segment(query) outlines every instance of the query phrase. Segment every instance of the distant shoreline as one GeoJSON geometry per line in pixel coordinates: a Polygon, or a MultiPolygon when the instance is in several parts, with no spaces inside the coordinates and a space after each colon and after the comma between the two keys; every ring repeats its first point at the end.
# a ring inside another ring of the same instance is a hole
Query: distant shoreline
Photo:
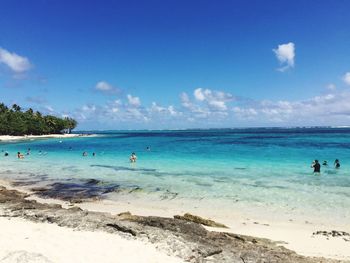
{"type": "Polygon", "coordinates": [[[94,136],[94,134],[82,134],[78,133],[80,134],[56,134],[38,135],[28,135],[18,136],[4,135],[0,135],[0,142],[18,141],[25,140],[43,139],[56,138],[72,138],[79,137],[94,136]]]}

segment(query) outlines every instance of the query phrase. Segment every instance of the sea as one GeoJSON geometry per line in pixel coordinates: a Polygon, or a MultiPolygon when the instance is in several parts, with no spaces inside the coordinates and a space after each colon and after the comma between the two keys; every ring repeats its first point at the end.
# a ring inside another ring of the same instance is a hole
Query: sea
{"type": "Polygon", "coordinates": [[[22,141],[0,142],[0,179],[7,180],[24,185],[55,185],[58,193],[65,193],[73,189],[84,189],[92,195],[117,200],[120,195],[128,195],[150,201],[167,202],[178,200],[194,204],[200,203],[209,209],[215,209],[229,213],[263,214],[271,218],[287,220],[293,218],[348,224],[350,217],[350,128],[244,128],[238,129],[182,130],[142,131],[91,131],[95,135],[63,139],[39,139],[22,141]],[[316,159],[321,163],[321,174],[314,174],[310,164],[316,159]],[[128,160],[133,151],[138,158],[134,164],[128,160]],[[334,168],[334,159],[339,159],[341,165],[339,169],[334,168]],[[17,159],[17,151],[25,155],[25,159],[17,159]],[[10,156],[3,156],[6,150],[10,156]],[[325,160],[329,165],[322,165],[325,160]],[[82,156],[85,151],[88,156],[82,156]]]}

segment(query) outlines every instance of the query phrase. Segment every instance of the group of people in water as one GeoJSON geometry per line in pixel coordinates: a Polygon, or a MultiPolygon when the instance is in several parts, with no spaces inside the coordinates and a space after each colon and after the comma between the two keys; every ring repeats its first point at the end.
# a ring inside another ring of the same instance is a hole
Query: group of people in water
{"type": "MultiPolygon", "coordinates": [[[[24,157],[25,155],[20,152],[17,152],[17,158],[20,159],[24,159],[24,157]]],[[[2,150],[3,153],[4,151],[4,155],[5,157],[9,156],[9,152],[7,151],[2,150]]],[[[29,147],[26,153],[26,155],[30,155],[31,151],[31,150],[29,147]]]]}
{"type": "MultiPolygon", "coordinates": [[[[312,168],[314,169],[314,173],[320,173],[321,171],[321,165],[318,160],[314,160],[311,165],[311,169],[312,168]]],[[[334,162],[334,168],[339,169],[340,167],[340,162],[337,158],[334,162]]],[[[326,166],[328,166],[328,162],[327,161],[323,161],[322,166],[328,167],[326,166]]]]}
{"type": "MultiPolygon", "coordinates": [[[[133,152],[129,158],[130,162],[134,163],[135,161],[136,163],[137,158],[136,154],[133,152]]],[[[82,154],[83,158],[84,157],[88,156],[88,152],[84,151],[82,154]]],[[[96,153],[94,152],[93,151],[92,156],[96,156],[96,153]]]]}
{"type": "MultiPolygon", "coordinates": [[[[321,166],[320,162],[317,159],[312,162],[311,167],[312,168],[314,169],[313,173],[320,173],[321,171],[321,166]]],[[[137,161],[137,157],[135,152],[132,152],[132,153],[129,158],[129,159],[131,163],[135,163],[137,161]]],[[[340,163],[339,159],[336,159],[334,162],[334,168],[339,169],[340,167],[340,163]]],[[[22,159],[26,156],[20,152],[17,152],[17,157],[18,159],[22,159]]],[[[325,161],[323,161],[322,166],[327,167],[328,167],[328,163],[325,159],[325,161]]],[[[84,157],[88,156],[88,152],[84,151],[82,154],[83,158],[84,157]]],[[[32,149],[28,148],[26,154],[26,155],[30,155],[32,149]]],[[[2,150],[3,153],[4,151],[4,156],[9,156],[9,153],[6,151],[2,150]]],[[[147,146],[146,150],[149,151],[151,150],[150,146],[147,146]]],[[[94,152],[93,151],[92,156],[96,156],[96,153],[94,152]]],[[[42,154],[42,152],[40,149],[39,154],[42,154]]],[[[71,150],[72,150],[71,146],[70,149],[71,150]]]]}
{"type": "MultiPolygon", "coordinates": [[[[129,158],[130,162],[134,163],[135,162],[137,161],[137,157],[135,152],[132,152],[131,156],[129,158]]],[[[21,153],[22,152],[17,152],[17,158],[20,159],[24,159],[25,155],[21,153]]],[[[88,152],[84,151],[82,154],[83,158],[84,157],[88,156],[88,152]]],[[[6,151],[2,150],[3,153],[4,151],[4,155],[5,157],[9,156],[9,153],[6,151]]],[[[31,150],[32,149],[28,148],[26,155],[30,155],[31,151],[31,150]]],[[[150,148],[149,146],[146,148],[148,152],[149,150],[150,152],[150,148]]],[[[94,152],[93,151],[92,156],[96,156],[96,153],[94,152]]],[[[40,154],[43,152],[39,151],[39,155],[40,154]]]]}
{"type": "MultiPolygon", "coordinates": [[[[131,163],[135,163],[137,161],[137,157],[135,152],[132,152],[129,158],[129,159],[131,163]]],[[[88,156],[88,152],[84,151],[82,154],[83,158],[84,157],[88,156]]],[[[151,147],[149,146],[147,146],[146,149],[147,151],[151,151],[151,147]]],[[[96,153],[94,152],[93,151],[92,156],[96,156],[96,153]]]]}

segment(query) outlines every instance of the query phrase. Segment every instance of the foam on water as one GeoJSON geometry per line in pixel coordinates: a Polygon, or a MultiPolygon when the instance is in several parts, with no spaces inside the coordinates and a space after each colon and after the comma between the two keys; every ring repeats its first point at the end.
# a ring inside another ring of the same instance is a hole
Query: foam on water
{"type": "Polygon", "coordinates": [[[55,181],[97,179],[105,184],[116,185],[124,189],[141,189],[138,194],[151,196],[155,199],[181,199],[205,202],[224,210],[229,210],[285,215],[286,219],[292,215],[298,215],[349,223],[350,214],[350,129],[345,128],[319,129],[314,128],[302,129],[249,129],[223,130],[119,132],[107,132],[98,137],[75,138],[62,140],[52,139],[0,144],[0,150],[8,150],[11,156],[0,158],[0,178],[27,178],[31,180],[55,181]],[[322,167],[321,176],[313,176],[310,166],[313,159],[328,160],[329,167],[322,167]],[[26,152],[26,148],[31,148],[31,154],[23,160],[15,159],[16,151],[26,152]],[[138,157],[137,163],[131,164],[128,159],[131,152],[136,152],[138,157]],[[333,162],[336,158],[341,160],[341,169],[333,169],[333,162]],[[82,151],[87,151],[90,155],[83,158],[82,151]],[[151,146],[150,152],[145,148],[151,146]],[[97,153],[94,158],[92,152],[97,153]]]}

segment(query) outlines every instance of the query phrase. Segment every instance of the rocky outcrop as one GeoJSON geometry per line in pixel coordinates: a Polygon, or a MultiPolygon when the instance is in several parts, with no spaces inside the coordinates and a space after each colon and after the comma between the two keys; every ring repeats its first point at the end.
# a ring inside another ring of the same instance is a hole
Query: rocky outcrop
{"type": "Polygon", "coordinates": [[[198,216],[187,213],[186,212],[183,216],[177,215],[174,216],[175,219],[179,219],[188,221],[200,224],[211,227],[224,228],[229,228],[223,224],[216,222],[212,220],[203,218],[198,216]]]}
{"type": "Polygon", "coordinates": [[[270,262],[282,262],[286,263],[293,262],[307,263],[326,262],[340,262],[340,261],[321,258],[313,258],[301,256],[292,251],[280,246],[266,239],[257,238],[246,236],[219,232],[207,231],[202,225],[180,217],[176,218],[148,217],[133,215],[127,212],[117,215],[112,215],[105,213],[85,211],[76,206],[67,210],[56,204],[45,204],[30,200],[24,199],[28,196],[20,192],[0,187],[0,216],[7,217],[21,217],[32,221],[39,222],[55,223],[60,226],[70,227],[79,230],[99,230],[111,233],[116,233],[130,239],[142,239],[156,244],[158,248],[170,254],[175,255],[188,262],[231,262],[235,263],[270,262]]]}

